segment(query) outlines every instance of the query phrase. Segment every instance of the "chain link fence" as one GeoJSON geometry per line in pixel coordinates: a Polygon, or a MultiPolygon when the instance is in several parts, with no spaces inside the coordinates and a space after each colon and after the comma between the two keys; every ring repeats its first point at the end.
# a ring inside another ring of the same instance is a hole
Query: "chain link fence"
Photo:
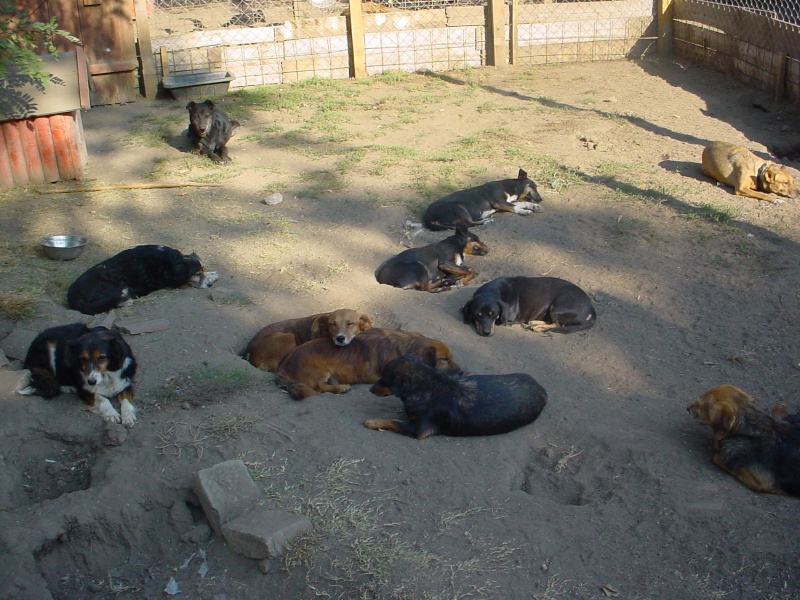
{"type": "Polygon", "coordinates": [[[674,0],[673,25],[673,45],[676,53],[742,80],[749,86],[774,93],[775,99],[786,98],[795,103],[800,102],[800,0],[674,0]]]}
{"type": "MultiPolygon", "coordinates": [[[[342,78],[350,76],[353,47],[348,36],[348,0],[153,0],[150,23],[158,76],[227,71],[233,78],[231,88],[283,82],[315,76],[342,78]]],[[[486,64],[487,0],[362,0],[363,29],[357,33],[362,37],[367,75],[391,70],[441,70],[486,64]]],[[[505,44],[511,43],[511,60],[514,64],[614,59],[627,57],[645,33],[654,37],[654,0],[594,0],[579,2],[541,0],[506,0],[505,44]]]]}

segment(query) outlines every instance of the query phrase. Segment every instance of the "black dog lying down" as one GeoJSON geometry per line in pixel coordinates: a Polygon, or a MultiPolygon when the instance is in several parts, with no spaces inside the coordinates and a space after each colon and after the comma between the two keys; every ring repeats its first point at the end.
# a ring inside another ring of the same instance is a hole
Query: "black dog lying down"
{"type": "Polygon", "coordinates": [[[422,225],[427,229],[434,231],[457,228],[459,226],[466,228],[493,222],[490,216],[497,212],[511,212],[523,215],[527,215],[540,210],[539,203],[542,199],[533,180],[529,179],[526,172],[520,168],[517,179],[488,182],[480,186],[458,191],[437,200],[428,206],[423,216],[422,225]]]}
{"type": "Polygon", "coordinates": [[[544,322],[533,327],[534,331],[551,331],[561,333],[571,333],[591,328],[596,320],[596,313],[588,294],[576,285],[565,280],[551,277],[518,277],[496,278],[479,287],[462,309],[464,322],[475,326],[477,333],[483,336],[492,336],[496,324],[509,325],[539,321],[544,322]]]}
{"type": "Polygon", "coordinates": [[[460,436],[492,435],[506,433],[533,422],[541,413],[547,401],[546,391],[530,376],[522,373],[502,375],[480,375],[452,377],[423,364],[416,357],[405,355],[387,364],[380,380],[371,387],[371,393],[380,396],[395,395],[401,399],[408,419],[404,421],[396,419],[371,419],[364,422],[365,427],[375,430],[386,430],[421,439],[437,434],[460,436]]]}
{"type": "Polygon", "coordinates": [[[189,112],[190,121],[188,129],[188,134],[195,147],[196,151],[203,154],[216,163],[226,163],[231,161],[228,154],[227,145],[234,132],[239,125],[238,121],[230,119],[227,114],[215,106],[211,100],[207,100],[202,103],[189,102],[186,107],[189,112]]]}
{"type": "Polygon", "coordinates": [[[421,247],[408,249],[384,262],[376,271],[375,275],[378,282],[403,289],[412,289],[431,292],[447,291],[465,285],[475,277],[477,271],[463,264],[465,255],[481,256],[488,254],[488,247],[479,240],[478,236],[459,226],[456,233],[438,242],[421,247]]]}
{"type": "Polygon", "coordinates": [[[160,245],[141,245],[121,252],[95,265],[82,274],[68,289],[67,298],[69,308],[90,315],[101,313],[123,305],[136,298],[145,296],[157,290],[183,287],[189,285],[200,288],[210,287],[219,277],[215,272],[205,273],[197,254],[184,255],[178,250],[160,245]]]}
{"type": "Polygon", "coordinates": [[[16,391],[22,395],[38,395],[48,399],[57,396],[64,392],[75,392],[94,411],[99,413],[105,421],[119,423],[131,428],[135,422],[133,381],[137,365],[131,349],[120,333],[102,327],[88,328],[83,322],[48,328],[35,338],[28,350],[23,366],[31,372],[29,385],[16,391]],[[119,413],[111,403],[112,398],[118,400],[120,407],[119,413]]]}

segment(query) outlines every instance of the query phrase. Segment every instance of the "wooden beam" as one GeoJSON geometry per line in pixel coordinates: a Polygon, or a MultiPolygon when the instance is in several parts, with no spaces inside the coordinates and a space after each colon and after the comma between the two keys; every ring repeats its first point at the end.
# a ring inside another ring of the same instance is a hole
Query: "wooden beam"
{"type": "Polygon", "coordinates": [[[512,0],[510,9],[509,26],[510,37],[509,44],[509,64],[513,65],[518,64],[519,58],[518,33],[517,29],[518,25],[519,13],[518,14],[519,7],[518,0],[512,0]]]}
{"type": "Polygon", "coordinates": [[[361,0],[349,0],[349,9],[347,19],[347,31],[350,48],[350,76],[354,78],[362,78],[367,76],[365,42],[364,44],[365,32],[361,2],[361,0]]]}
{"type": "Polygon", "coordinates": [[[492,66],[506,65],[508,52],[505,40],[505,18],[506,16],[504,0],[489,0],[487,8],[487,22],[486,37],[487,65],[492,66]]]}
{"type": "Polygon", "coordinates": [[[657,17],[657,31],[658,35],[657,42],[658,55],[667,56],[673,54],[673,0],[658,0],[657,17]]]}
{"type": "Polygon", "coordinates": [[[134,0],[134,4],[138,42],[139,57],[141,62],[141,73],[144,90],[144,97],[152,99],[156,98],[158,87],[158,81],[156,71],[155,58],[153,54],[149,18],[147,11],[146,0],[134,0]]]}

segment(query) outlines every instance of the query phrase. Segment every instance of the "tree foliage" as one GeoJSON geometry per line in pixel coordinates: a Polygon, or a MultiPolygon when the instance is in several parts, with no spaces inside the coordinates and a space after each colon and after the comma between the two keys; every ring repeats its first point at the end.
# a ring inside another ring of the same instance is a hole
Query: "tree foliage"
{"type": "Polygon", "coordinates": [[[51,80],[51,75],[45,71],[45,65],[40,55],[43,50],[57,58],[58,53],[53,40],[59,36],[80,45],[80,40],[68,32],[60,29],[55,16],[46,22],[33,21],[27,12],[19,8],[10,0],[0,0],[0,78],[5,79],[12,75],[23,75],[39,85],[43,85],[51,80]]]}

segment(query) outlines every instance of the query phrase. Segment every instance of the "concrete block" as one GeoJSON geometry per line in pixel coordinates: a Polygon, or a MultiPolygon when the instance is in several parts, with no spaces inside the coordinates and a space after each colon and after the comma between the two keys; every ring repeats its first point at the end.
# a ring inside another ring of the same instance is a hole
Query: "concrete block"
{"type": "Polygon", "coordinates": [[[312,525],[309,519],[302,515],[261,507],[256,507],[237,518],[227,522],[222,526],[223,534],[227,543],[232,550],[247,557],[256,559],[275,558],[280,557],[285,551],[286,542],[300,534],[312,530],[312,525]]]}
{"type": "Polygon", "coordinates": [[[7,357],[14,359],[24,360],[29,347],[39,332],[16,327],[9,335],[0,342],[0,347],[7,357]]]}
{"type": "Polygon", "coordinates": [[[231,460],[213,466],[209,468],[198,471],[193,484],[193,488],[212,527],[218,535],[223,536],[222,525],[231,520],[241,516],[244,512],[261,499],[261,493],[251,478],[246,466],[242,460],[231,460]]]}
{"type": "Polygon", "coordinates": [[[115,327],[124,333],[130,335],[136,335],[148,333],[152,333],[168,329],[170,325],[169,321],[164,318],[156,318],[154,319],[128,319],[116,323],[115,327]]]}
{"type": "Polygon", "coordinates": [[[16,394],[17,389],[28,385],[30,377],[30,371],[25,369],[21,370],[4,370],[0,370],[0,396],[5,397],[9,397],[16,394]]]}
{"type": "Polygon", "coordinates": [[[92,328],[100,326],[110,329],[112,328],[116,319],[116,316],[113,310],[107,313],[102,313],[95,315],[87,325],[88,327],[92,328]]]}
{"type": "Polygon", "coordinates": [[[10,362],[3,351],[0,348],[0,368],[6,366],[10,364],[10,362]]]}

